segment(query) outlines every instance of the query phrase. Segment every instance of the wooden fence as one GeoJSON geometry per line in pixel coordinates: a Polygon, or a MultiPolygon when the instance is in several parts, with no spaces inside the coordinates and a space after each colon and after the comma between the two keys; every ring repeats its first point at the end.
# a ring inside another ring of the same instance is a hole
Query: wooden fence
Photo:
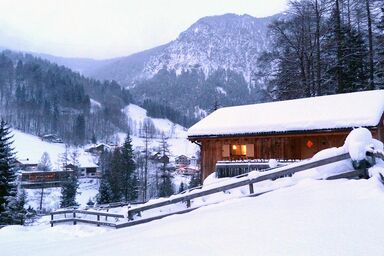
{"type": "Polygon", "coordinates": [[[52,228],[55,223],[60,223],[73,222],[73,225],[76,225],[78,221],[79,222],[91,224],[95,224],[98,226],[103,225],[101,226],[105,226],[116,227],[116,221],[117,223],[120,219],[124,219],[124,215],[105,212],[94,211],[84,210],[69,209],[67,210],[61,210],[53,212],[50,213],[51,217],[50,223],[52,228]],[[54,220],[54,215],[64,215],[64,218],[54,220]],[[96,220],[92,220],[84,217],[85,217],[88,215],[96,216],[96,220]],[[108,217],[110,218],[114,218],[114,222],[108,222],[108,217]],[[101,217],[103,217],[104,221],[101,220],[101,217]],[[67,219],[67,215],[69,215],[68,217],[67,219]]]}
{"type": "MultiPolygon", "coordinates": [[[[162,201],[128,209],[128,222],[116,225],[117,228],[130,226],[147,222],[175,214],[179,214],[192,211],[200,207],[191,208],[191,200],[197,198],[228,190],[245,186],[249,187],[249,196],[257,196],[271,191],[254,194],[254,184],[266,180],[274,180],[281,177],[290,176],[295,173],[322,166],[344,160],[350,159],[349,153],[346,153],[315,161],[311,160],[290,165],[263,172],[261,172],[259,176],[253,178],[243,179],[232,183],[217,187],[200,191],[196,189],[190,192],[180,196],[175,196],[162,201]],[[163,215],[142,219],[134,220],[135,215],[141,216],[141,212],[178,203],[185,202],[187,209],[172,213],[168,213],[163,215]]],[[[365,175],[366,170],[362,169],[360,170],[355,170],[329,177],[327,179],[347,178],[365,175]]],[[[248,174],[244,174],[238,177],[244,178],[248,174]]]]}
{"type": "MultiPolygon", "coordinates": [[[[192,211],[201,207],[201,206],[192,207],[191,200],[220,192],[224,192],[238,187],[248,186],[249,192],[246,196],[254,197],[272,191],[272,190],[255,193],[254,184],[267,180],[275,180],[282,177],[290,176],[295,173],[341,161],[350,159],[349,153],[342,154],[319,160],[309,160],[290,165],[267,170],[254,177],[245,174],[238,176],[238,179],[231,183],[209,189],[195,188],[184,193],[157,202],[135,207],[128,208],[128,221],[120,223],[116,222],[121,218],[125,217],[122,215],[100,212],[96,212],[75,210],[68,210],[52,212],[51,215],[51,227],[55,223],[73,221],[74,226],[78,222],[90,223],[99,225],[105,225],[117,228],[121,228],[149,222],[155,220],[168,216],[176,214],[181,214],[192,211]],[[140,218],[135,220],[135,215],[140,216],[142,212],[153,209],[174,204],[178,203],[186,203],[186,208],[182,210],[146,218],[140,218]],[[76,217],[78,213],[87,214],[92,214],[98,216],[96,221],[76,217]],[[66,213],[73,214],[71,218],[54,220],[53,215],[66,213]],[[116,219],[115,223],[100,221],[100,216],[111,217],[117,218],[116,219]]],[[[367,175],[366,169],[362,168],[363,169],[354,170],[338,174],[327,178],[327,179],[350,178],[367,175]]]]}

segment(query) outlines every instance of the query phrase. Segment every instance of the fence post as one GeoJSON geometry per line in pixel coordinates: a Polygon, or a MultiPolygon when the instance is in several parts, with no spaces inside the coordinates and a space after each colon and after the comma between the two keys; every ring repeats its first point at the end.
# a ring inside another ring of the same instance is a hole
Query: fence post
{"type": "Polygon", "coordinates": [[[73,213],[73,218],[74,220],[73,225],[76,225],[77,224],[76,219],[76,210],[74,210],[73,213]]]}
{"type": "Polygon", "coordinates": [[[99,224],[100,220],[100,215],[97,215],[97,222],[98,220],[97,226],[100,226],[100,222],[99,224]]]}
{"type": "Polygon", "coordinates": [[[250,194],[254,194],[254,190],[253,183],[250,183],[249,186],[250,194]]]}
{"type": "Polygon", "coordinates": [[[133,220],[133,216],[132,212],[128,210],[128,220],[133,220]]]}
{"type": "Polygon", "coordinates": [[[51,212],[51,227],[53,227],[53,212],[51,212]]]}
{"type": "Polygon", "coordinates": [[[186,203],[187,208],[190,208],[191,206],[191,200],[187,200],[186,203]]]}

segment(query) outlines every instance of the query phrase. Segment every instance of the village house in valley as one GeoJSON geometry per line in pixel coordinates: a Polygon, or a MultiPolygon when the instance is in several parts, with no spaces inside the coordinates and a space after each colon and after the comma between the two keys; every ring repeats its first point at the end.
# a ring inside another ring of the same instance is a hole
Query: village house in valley
{"type": "Polygon", "coordinates": [[[201,146],[201,167],[203,179],[214,171],[216,163],[223,160],[274,159],[305,159],[311,157],[319,151],[326,148],[342,146],[347,135],[353,128],[364,127],[369,128],[374,137],[383,141],[384,135],[383,113],[384,109],[384,90],[367,91],[284,101],[222,108],[217,110],[193,126],[188,131],[188,139],[201,146]]]}

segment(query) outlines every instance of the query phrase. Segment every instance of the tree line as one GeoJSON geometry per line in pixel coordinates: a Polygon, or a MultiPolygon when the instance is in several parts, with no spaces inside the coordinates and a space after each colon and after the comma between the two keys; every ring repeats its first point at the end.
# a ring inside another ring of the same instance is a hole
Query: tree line
{"type": "Polygon", "coordinates": [[[133,100],[129,92],[114,81],[108,81],[102,82],[86,78],[66,68],[27,54],[16,53],[9,51],[5,51],[0,54],[0,114],[15,128],[25,132],[37,135],[56,134],[66,142],[79,145],[89,142],[92,137],[104,139],[118,131],[124,130],[128,127],[125,115],[119,111],[133,100]]]}
{"type": "Polygon", "coordinates": [[[275,99],[279,100],[349,92],[365,90],[379,89],[384,87],[384,60],[384,40],[383,36],[384,22],[383,16],[384,12],[382,0],[294,0],[289,2],[289,8],[286,14],[281,16],[270,25],[270,34],[273,43],[272,50],[263,53],[258,60],[262,70],[255,74],[255,78],[267,78],[269,91],[275,99]]]}

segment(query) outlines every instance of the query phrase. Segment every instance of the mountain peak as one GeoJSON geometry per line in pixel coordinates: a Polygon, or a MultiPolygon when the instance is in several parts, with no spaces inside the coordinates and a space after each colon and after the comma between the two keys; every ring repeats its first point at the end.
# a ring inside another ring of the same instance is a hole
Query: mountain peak
{"type": "Polygon", "coordinates": [[[200,19],[179,35],[177,39],[173,41],[158,55],[151,58],[145,66],[143,74],[146,78],[151,77],[164,67],[169,70],[175,70],[176,74],[180,74],[183,70],[188,70],[197,66],[201,67],[202,71],[207,75],[220,68],[233,70],[238,73],[241,73],[248,82],[250,76],[254,71],[259,53],[265,50],[268,44],[267,27],[272,18],[256,18],[246,14],[240,15],[229,13],[222,15],[205,17],[200,19]]]}

